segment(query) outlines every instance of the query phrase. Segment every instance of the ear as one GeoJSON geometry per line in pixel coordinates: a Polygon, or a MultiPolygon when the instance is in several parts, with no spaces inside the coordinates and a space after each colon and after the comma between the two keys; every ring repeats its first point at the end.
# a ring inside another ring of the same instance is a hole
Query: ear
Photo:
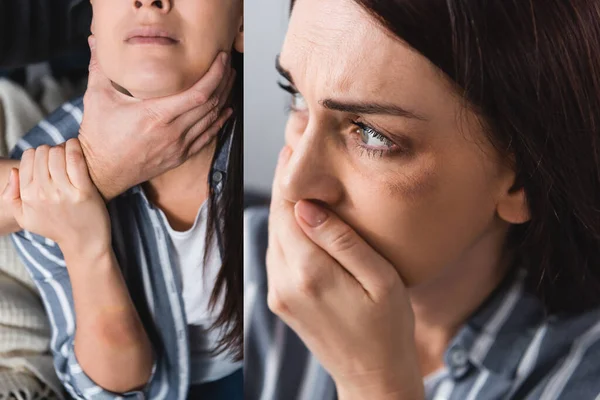
{"type": "Polygon", "coordinates": [[[531,217],[526,195],[525,191],[523,187],[515,189],[515,183],[514,172],[511,178],[504,187],[497,204],[496,210],[499,217],[509,223],[514,224],[522,224],[529,221],[531,217]]]}
{"type": "Polygon", "coordinates": [[[233,46],[236,51],[240,53],[244,53],[244,22],[243,11],[239,21],[239,28],[234,40],[233,46]]]}

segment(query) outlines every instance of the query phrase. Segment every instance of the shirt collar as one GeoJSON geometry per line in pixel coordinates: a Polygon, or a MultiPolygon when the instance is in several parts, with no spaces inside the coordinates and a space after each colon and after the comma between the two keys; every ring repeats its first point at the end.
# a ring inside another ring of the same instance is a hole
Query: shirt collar
{"type": "Polygon", "coordinates": [[[543,321],[545,317],[543,306],[539,300],[525,291],[525,282],[526,274],[525,270],[516,270],[509,275],[459,331],[449,345],[445,354],[445,363],[454,378],[459,379],[468,373],[471,368],[484,369],[495,375],[497,379],[512,379],[526,350],[534,337],[536,329],[543,321]]]}

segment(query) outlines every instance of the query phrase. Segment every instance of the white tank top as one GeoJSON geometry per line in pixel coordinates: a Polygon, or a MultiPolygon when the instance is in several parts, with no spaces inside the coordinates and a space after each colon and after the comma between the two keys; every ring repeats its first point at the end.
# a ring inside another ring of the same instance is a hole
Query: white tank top
{"type": "Polygon", "coordinates": [[[212,241],[210,254],[204,266],[205,241],[208,216],[208,201],[200,207],[193,228],[183,232],[173,230],[163,212],[161,211],[168,233],[174,246],[175,254],[174,259],[182,280],[184,308],[188,326],[191,362],[191,383],[196,384],[214,381],[222,378],[242,367],[242,361],[234,362],[228,353],[224,353],[214,356],[209,352],[216,347],[217,342],[221,335],[219,331],[209,331],[210,327],[222,309],[224,297],[221,296],[213,311],[209,311],[209,303],[216,279],[221,266],[221,260],[216,237],[212,241]]]}

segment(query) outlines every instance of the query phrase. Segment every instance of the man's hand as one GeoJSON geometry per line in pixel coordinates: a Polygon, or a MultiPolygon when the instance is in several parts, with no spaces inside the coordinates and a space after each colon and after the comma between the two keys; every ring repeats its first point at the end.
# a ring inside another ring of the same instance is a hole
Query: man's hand
{"type": "Polygon", "coordinates": [[[105,200],[110,200],[130,188],[178,166],[201,149],[215,137],[231,114],[231,109],[223,109],[235,80],[235,71],[229,66],[228,55],[223,53],[217,56],[210,69],[198,83],[183,93],[158,99],[140,100],[125,95],[115,89],[109,79],[105,77],[96,58],[95,49],[95,39],[90,37],[90,46],[92,54],[88,87],[84,99],[84,114],[79,137],[92,179],[105,200]]]}

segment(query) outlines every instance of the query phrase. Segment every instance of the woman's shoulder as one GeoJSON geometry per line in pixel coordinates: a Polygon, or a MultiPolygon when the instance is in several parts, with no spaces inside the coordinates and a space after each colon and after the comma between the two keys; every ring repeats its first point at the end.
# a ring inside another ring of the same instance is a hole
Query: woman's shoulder
{"type": "Polygon", "coordinates": [[[596,398],[600,392],[600,309],[595,309],[577,315],[547,318],[537,329],[527,349],[522,355],[516,377],[518,384],[513,387],[513,395],[509,398],[546,399],[588,399],[596,398]]]}

